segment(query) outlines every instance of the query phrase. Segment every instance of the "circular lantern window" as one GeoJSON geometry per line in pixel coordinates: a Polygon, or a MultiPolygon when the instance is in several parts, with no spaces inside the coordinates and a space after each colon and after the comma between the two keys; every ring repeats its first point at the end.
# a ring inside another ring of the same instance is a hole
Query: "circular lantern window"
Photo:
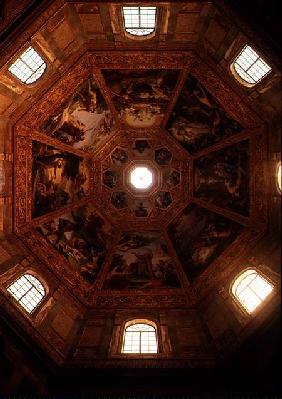
{"type": "Polygon", "coordinates": [[[151,170],[148,167],[144,166],[136,166],[130,173],[129,181],[134,188],[140,190],[145,190],[151,187],[151,186],[153,182],[153,174],[151,170]]]}

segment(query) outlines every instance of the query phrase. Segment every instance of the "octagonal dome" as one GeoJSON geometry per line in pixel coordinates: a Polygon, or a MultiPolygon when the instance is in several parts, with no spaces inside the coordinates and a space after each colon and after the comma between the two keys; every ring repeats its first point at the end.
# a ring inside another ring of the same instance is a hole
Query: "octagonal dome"
{"type": "MultiPolygon", "coordinates": [[[[274,267],[277,258],[274,223],[280,191],[272,186],[280,150],[270,146],[276,137],[277,107],[279,71],[269,59],[270,72],[250,89],[234,79],[232,63],[253,35],[239,33],[240,21],[230,25],[227,3],[219,2],[156,2],[156,26],[153,35],[132,38],[123,30],[122,3],[57,0],[51,1],[41,0],[20,30],[21,18],[15,20],[18,35],[10,46],[4,39],[0,73],[0,188],[2,192],[0,222],[8,233],[0,253],[4,260],[0,274],[1,292],[1,310],[16,320],[14,327],[21,326],[60,366],[85,368],[150,367],[205,367],[222,358],[221,347],[234,348],[260,319],[246,314],[247,308],[241,306],[232,285],[243,269],[261,274],[273,288],[266,310],[271,313],[279,292],[274,267]],[[125,327],[144,322],[154,328],[159,346],[157,354],[125,354],[122,349],[125,327]],[[17,61],[31,47],[40,55],[45,71],[36,82],[26,84],[13,75],[17,61]],[[30,276],[27,281],[40,282],[40,303],[27,314],[13,295],[13,287],[19,287],[26,275],[30,276]],[[140,175],[136,188],[131,178],[140,169],[146,172],[149,179],[144,188],[146,176],[140,175]],[[268,245],[270,251],[262,256],[274,259],[271,272],[260,254],[268,245]]],[[[0,5],[0,32],[4,17],[18,15],[10,1],[0,5]]],[[[262,55],[253,42],[259,58],[266,58],[267,51],[262,55]]],[[[142,7],[139,3],[134,6],[135,12],[142,7]]],[[[25,7],[26,1],[16,7],[25,7]]]]}
{"type": "MultiPolygon", "coordinates": [[[[226,107],[212,93],[215,89],[196,66],[188,73],[175,93],[176,77],[184,73],[187,62],[185,56],[173,70],[169,59],[163,69],[156,68],[153,61],[148,69],[126,69],[126,64],[120,69],[104,69],[102,55],[96,63],[96,68],[101,68],[101,74],[87,76],[86,71],[79,74],[85,77],[72,83],[73,93],[66,98],[62,91],[47,113],[31,109],[24,119],[41,131],[31,142],[31,160],[24,171],[28,175],[33,171],[26,197],[32,192],[31,206],[25,214],[18,213],[16,223],[18,231],[33,226],[32,235],[47,251],[53,254],[54,261],[74,276],[95,287],[122,292],[130,288],[152,290],[170,287],[180,293],[185,284],[200,280],[212,263],[218,262],[230,247],[252,234],[246,227],[254,217],[259,220],[260,216],[250,192],[250,161],[256,157],[256,137],[250,135],[246,129],[255,123],[255,117],[250,113],[243,121],[241,109],[226,107]],[[139,277],[126,273],[132,261],[138,264],[140,255],[130,249],[129,242],[146,252],[152,253],[150,272],[137,284],[132,283],[139,277]],[[134,188],[130,178],[139,168],[146,168],[152,180],[146,189],[134,188]],[[165,278],[170,267],[173,271],[172,281],[183,282],[175,285],[165,278]],[[119,285],[113,279],[112,272],[119,266],[119,285]]],[[[26,139],[18,134],[17,143],[19,150],[26,139]]],[[[54,89],[63,85],[63,78],[54,89]]]]}

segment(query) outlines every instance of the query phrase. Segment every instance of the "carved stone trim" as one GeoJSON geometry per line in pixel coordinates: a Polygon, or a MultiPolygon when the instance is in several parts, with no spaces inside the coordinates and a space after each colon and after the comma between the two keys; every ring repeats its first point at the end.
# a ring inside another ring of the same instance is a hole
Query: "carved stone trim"
{"type": "Polygon", "coordinates": [[[100,308],[106,307],[117,308],[147,308],[164,308],[184,307],[182,306],[188,307],[189,303],[186,295],[158,295],[160,294],[152,295],[136,295],[131,296],[123,295],[110,295],[108,294],[104,296],[100,295],[97,298],[96,306],[100,308]]]}
{"type": "Polygon", "coordinates": [[[14,202],[15,204],[14,213],[16,229],[19,226],[31,221],[31,200],[32,190],[31,186],[32,160],[32,142],[30,138],[21,137],[17,137],[15,144],[15,155],[14,153],[15,161],[15,173],[14,177],[15,181],[15,191],[14,202]]]}
{"type": "Polygon", "coordinates": [[[184,52],[176,51],[172,52],[168,51],[156,52],[158,51],[147,51],[145,57],[143,51],[136,51],[118,52],[112,51],[110,52],[97,52],[92,54],[91,61],[93,67],[103,69],[136,69],[160,68],[173,69],[177,69],[182,68],[189,64],[193,58],[193,52],[189,51],[182,51],[184,52]]]}

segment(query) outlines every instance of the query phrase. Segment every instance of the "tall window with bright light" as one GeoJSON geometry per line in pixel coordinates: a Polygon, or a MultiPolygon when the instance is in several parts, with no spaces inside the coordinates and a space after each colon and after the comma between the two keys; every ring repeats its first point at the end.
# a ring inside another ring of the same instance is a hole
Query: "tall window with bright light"
{"type": "Polygon", "coordinates": [[[252,313],[266,298],[273,290],[273,285],[267,280],[263,277],[255,270],[249,269],[244,272],[237,277],[232,287],[232,293],[235,297],[245,309],[248,313],[252,313]]]}
{"type": "Polygon", "coordinates": [[[29,274],[25,274],[19,278],[10,285],[7,290],[22,307],[29,313],[35,310],[46,294],[43,286],[37,278],[29,274]]]}
{"type": "Polygon", "coordinates": [[[154,32],[156,24],[156,12],[157,8],[152,6],[124,6],[122,8],[124,23],[124,27],[126,32],[132,35],[137,36],[146,36],[151,34],[154,32]]]}
{"type": "Polygon", "coordinates": [[[44,72],[46,68],[46,64],[39,54],[35,51],[33,47],[30,46],[26,51],[22,53],[16,61],[9,67],[9,71],[20,80],[24,83],[29,84],[36,82],[40,78],[44,72]]]}
{"type": "Polygon", "coordinates": [[[252,47],[246,45],[239,54],[234,61],[231,66],[231,68],[239,78],[238,80],[242,79],[242,83],[249,87],[253,86],[265,77],[269,73],[271,72],[271,68],[256,52],[252,47]]]}
{"type": "Polygon", "coordinates": [[[156,328],[150,324],[144,323],[136,323],[128,325],[125,329],[124,333],[122,349],[122,353],[148,354],[153,353],[157,353],[158,351],[157,337],[156,328]]]}

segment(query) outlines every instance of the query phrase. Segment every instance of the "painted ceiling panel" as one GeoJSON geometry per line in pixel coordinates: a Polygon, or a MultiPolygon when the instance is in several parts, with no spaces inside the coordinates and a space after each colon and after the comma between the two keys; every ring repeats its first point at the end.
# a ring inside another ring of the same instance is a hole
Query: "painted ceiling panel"
{"type": "Polygon", "coordinates": [[[176,273],[175,262],[169,253],[166,241],[161,232],[147,231],[136,231],[132,232],[124,232],[116,247],[104,284],[104,289],[118,290],[129,289],[140,289],[144,290],[162,288],[180,288],[180,283],[176,273]]]}
{"type": "Polygon", "coordinates": [[[184,85],[168,121],[166,127],[169,133],[191,154],[196,153],[222,140],[241,132],[243,129],[240,123],[228,116],[223,108],[215,98],[191,75],[189,75],[184,85]]]}
{"type": "Polygon", "coordinates": [[[230,209],[246,216],[249,215],[250,199],[250,154],[249,141],[244,141],[214,152],[210,153],[205,156],[195,160],[194,165],[194,174],[195,196],[201,198],[202,200],[209,201],[221,207],[230,209]]]}
{"type": "Polygon", "coordinates": [[[210,211],[194,204],[190,204],[184,210],[171,224],[168,228],[168,233],[179,259],[186,274],[190,281],[194,281],[196,277],[200,275],[217,257],[221,255],[226,248],[237,238],[244,227],[233,221],[228,219],[221,215],[210,211]]]}
{"type": "Polygon", "coordinates": [[[64,143],[69,145],[76,149],[81,149],[90,152],[94,151],[108,140],[113,133],[115,126],[114,120],[103,95],[95,82],[93,76],[82,84],[61,106],[45,123],[42,130],[48,135],[57,139],[64,143]]]}
{"type": "Polygon", "coordinates": [[[68,152],[63,152],[49,145],[34,141],[32,142],[32,155],[33,159],[32,168],[32,189],[33,193],[32,202],[32,216],[37,217],[59,209],[71,203],[85,198],[89,192],[89,172],[85,160],[78,156],[68,152]]]}
{"type": "Polygon", "coordinates": [[[87,283],[94,283],[104,261],[107,255],[113,239],[113,231],[111,225],[90,205],[74,209],[70,212],[54,218],[38,227],[39,232],[51,246],[65,257],[74,272],[79,272],[84,278],[87,283]]]}
{"type": "Polygon", "coordinates": [[[104,70],[103,75],[115,106],[119,114],[128,125],[135,128],[150,127],[154,125],[159,126],[164,114],[170,100],[178,79],[179,71],[175,70],[147,69],[137,69],[131,70],[121,69],[119,70],[104,70]]]}

